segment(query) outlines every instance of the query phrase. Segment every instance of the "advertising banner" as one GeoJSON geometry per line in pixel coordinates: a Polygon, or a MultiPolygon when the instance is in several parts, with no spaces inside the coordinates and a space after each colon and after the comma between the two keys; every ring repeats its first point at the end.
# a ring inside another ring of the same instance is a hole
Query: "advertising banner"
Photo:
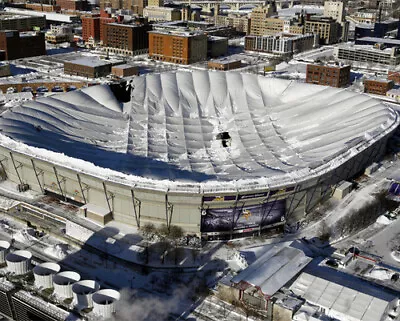
{"type": "Polygon", "coordinates": [[[236,207],[219,209],[203,209],[201,220],[201,233],[214,232],[223,232],[248,229],[261,226],[262,228],[269,225],[285,221],[285,199],[282,200],[278,200],[267,202],[262,204],[236,207]]]}

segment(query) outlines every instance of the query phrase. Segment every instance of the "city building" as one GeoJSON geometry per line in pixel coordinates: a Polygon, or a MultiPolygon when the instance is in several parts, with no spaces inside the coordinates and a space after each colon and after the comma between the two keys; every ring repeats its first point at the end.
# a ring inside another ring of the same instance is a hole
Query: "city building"
{"type": "Polygon", "coordinates": [[[251,19],[250,18],[247,14],[243,15],[235,13],[230,13],[227,15],[218,15],[209,18],[209,21],[215,23],[215,25],[229,26],[234,28],[237,32],[240,32],[245,34],[249,34],[250,32],[250,23],[251,19]]]}
{"type": "MultiPolygon", "coordinates": [[[[255,35],[265,35],[264,31],[267,29],[271,29],[271,22],[267,24],[267,19],[277,14],[277,10],[275,2],[272,2],[265,6],[259,7],[254,8],[251,13],[251,25],[250,34],[255,35]]],[[[276,27],[279,31],[276,32],[281,32],[284,27],[280,28],[280,21],[274,21],[277,25],[276,27]]]]}
{"type": "Polygon", "coordinates": [[[363,83],[364,83],[364,92],[379,95],[386,95],[388,91],[394,87],[394,83],[392,80],[382,79],[365,79],[363,83]]]}
{"type": "Polygon", "coordinates": [[[241,68],[242,66],[241,60],[239,59],[222,58],[220,59],[215,59],[208,61],[208,69],[226,71],[234,69],[241,68]]]}
{"type": "Polygon", "coordinates": [[[72,26],[68,25],[51,25],[50,31],[46,32],[45,37],[46,41],[49,43],[55,44],[67,42],[72,42],[73,40],[73,30],[72,26]]]}
{"type": "Polygon", "coordinates": [[[355,30],[355,39],[366,37],[375,37],[380,38],[391,37],[395,37],[398,39],[400,39],[399,27],[400,25],[398,20],[385,20],[387,21],[375,22],[373,25],[369,24],[362,24],[356,25],[355,30]]]}
{"type": "Polygon", "coordinates": [[[151,25],[146,24],[138,25],[126,24],[110,23],[104,25],[104,34],[103,45],[107,51],[119,54],[132,55],[144,54],[148,52],[149,44],[149,37],[148,32],[152,29],[151,25]]]}
{"type": "Polygon", "coordinates": [[[390,80],[394,81],[395,84],[398,85],[400,84],[400,71],[389,70],[388,73],[387,79],[390,80]]]}
{"type": "Polygon", "coordinates": [[[197,32],[179,31],[167,32],[159,30],[154,30],[149,32],[149,57],[156,60],[164,61],[182,64],[190,64],[201,61],[205,61],[207,58],[207,35],[203,32],[197,32]]]}
{"type": "Polygon", "coordinates": [[[337,59],[347,61],[353,61],[391,65],[394,66],[400,64],[400,52],[398,47],[382,49],[384,48],[378,46],[358,45],[352,45],[344,44],[338,46],[334,48],[333,56],[337,59]]]}
{"type": "Polygon", "coordinates": [[[382,48],[384,47],[385,48],[400,47],[400,39],[383,38],[373,37],[364,37],[362,38],[358,38],[355,40],[355,44],[358,45],[375,45],[379,46],[383,45],[382,48]]]}
{"type": "Polygon", "coordinates": [[[293,54],[305,51],[310,50],[318,46],[318,35],[314,34],[297,35],[295,34],[286,34],[282,33],[274,36],[245,36],[245,50],[281,54],[283,55],[288,54],[293,54]]]}
{"type": "Polygon", "coordinates": [[[45,42],[45,38],[44,33],[40,32],[33,32],[21,33],[15,30],[9,31],[0,31],[0,49],[2,53],[4,60],[12,60],[21,58],[37,56],[46,55],[45,42]]]}
{"type": "Polygon", "coordinates": [[[227,55],[228,51],[228,38],[224,37],[212,36],[208,36],[207,39],[207,56],[213,58],[214,58],[227,55]]]}
{"type": "Polygon", "coordinates": [[[112,65],[109,61],[92,58],[88,58],[84,57],[85,58],[80,58],[70,61],[64,61],[64,73],[69,75],[80,76],[90,78],[94,78],[103,77],[109,75],[111,72],[112,65]]]}
{"type": "Polygon", "coordinates": [[[311,33],[318,34],[320,42],[320,44],[333,44],[339,41],[340,24],[334,19],[330,17],[311,16],[310,18],[305,21],[305,33],[311,33]]]}
{"type": "Polygon", "coordinates": [[[60,8],[64,10],[79,11],[85,11],[89,9],[89,4],[87,0],[56,0],[56,5],[60,7],[60,8]]]}
{"type": "Polygon", "coordinates": [[[0,30],[10,30],[27,31],[31,31],[35,27],[42,29],[46,28],[46,19],[44,15],[32,16],[23,15],[17,14],[6,14],[2,13],[0,16],[0,30]]]}
{"type": "Polygon", "coordinates": [[[6,77],[11,76],[11,74],[10,65],[8,64],[0,64],[0,77],[6,77]]]}
{"type": "Polygon", "coordinates": [[[143,9],[143,16],[147,18],[148,18],[149,23],[151,21],[159,22],[160,21],[176,21],[181,20],[181,10],[177,8],[164,7],[148,6],[147,7],[143,9]]]}
{"type": "Polygon", "coordinates": [[[119,9],[123,9],[132,10],[134,14],[143,15],[143,9],[148,6],[148,1],[146,0],[100,0],[100,9],[103,10],[107,8],[110,8],[118,10],[119,9]]]}
{"type": "Polygon", "coordinates": [[[90,40],[88,39],[92,39],[95,41],[99,41],[100,39],[100,16],[83,16],[81,17],[82,23],[82,40],[86,42],[90,40]]]}
{"type": "Polygon", "coordinates": [[[342,65],[338,66],[334,65],[318,65],[308,64],[306,71],[306,82],[315,84],[328,86],[340,88],[341,87],[345,87],[349,84],[350,80],[350,69],[351,69],[349,65],[342,65]]]}
{"type": "Polygon", "coordinates": [[[364,24],[371,24],[371,25],[377,22],[377,10],[371,9],[361,9],[359,10],[358,10],[351,15],[351,18],[359,23],[364,24]]]}
{"type": "Polygon", "coordinates": [[[339,23],[344,21],[345,19],[345,2],[343,1],[325,1],[324,4],[324,14],[322,14],[326,17],[330,17],[332,18],[339,23]]]}
{"type": "Polygon", "coordinates": [[[396,100],[397,101],[399,101],[400,99],[400,89],[391,89],[387,91],[386,96],[396,100]]]}
{"type": "Polygon", "coordinates": [[[54,4],[55,5],[51,4],[35,3],[25,3],[25,8],[28,9],[36,11],[47,12],[57,12],[61,10],[61,7],[58,6],[54,4]]]}
{"type": "Polygon", "coordinates": [[[139,74],[138,68],[136,66],[132,66],[127,64],[119,64],[121,65],[116,65],[112,67],[111,72],[114,75],[121,78],[126,77],[134,76],[139,74]]]}
{"type": "Polygon", "coordinates": [[[148,6],[163,7],[164,5],[164,0],[148,0],[148,6]]]}

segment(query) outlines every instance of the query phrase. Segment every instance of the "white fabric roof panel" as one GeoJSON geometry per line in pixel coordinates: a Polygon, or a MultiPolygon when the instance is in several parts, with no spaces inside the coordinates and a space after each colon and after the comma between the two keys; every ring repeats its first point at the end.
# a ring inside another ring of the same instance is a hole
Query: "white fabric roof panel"
{"type": "Polygon", "coordinates": [[[308,257],[300,250],[290,247],[283,247],[274,246],[247,268],[232,279],[233,284],[243,281],[249,284],[260,288],[264,295],[272,296],[276,292],[305,267],[312,259],[308,257]]]}
{"type": "Polygon", "coordinates": [[[373,135],[389,133],[399,121],[397,114],[377,101],[365,95],[334,88],[298,83],[286,80],[266,78],[252,74],[230,73],[207,71],[180,72],[151,74],[133,79],[132,101],[128,104],[120,104],[107,86],[96,86],[76,91],[39,99],[3,113],[0,122],[2,134],[29,145],[44,148],[88,161],[96,165],[139,177],[180,182],[219,182],[218,188],[232,183],[277,184],[307,176],[311,170],[326,171],[360,151],[349,149],[360,143],[373,142],[373,135]],[[216,135],[227,131],[231,138],[230,147],[224,148],[216,135]],[[36,130],[39,125],[42,131],[36,130]]]}
{"type": "Polygon", "coordinates": [[[294,283],[290,287],[293,293],[302,297],[312,304],[320,306],[326,309],[328,315],[340,319],[366,321],[379,321],[384,319],[390,303],[390,298],[394,300],[394,296],[384,295],[388,300],[377,298],[367,294],[315,276],[303,272],[294,283]]]}

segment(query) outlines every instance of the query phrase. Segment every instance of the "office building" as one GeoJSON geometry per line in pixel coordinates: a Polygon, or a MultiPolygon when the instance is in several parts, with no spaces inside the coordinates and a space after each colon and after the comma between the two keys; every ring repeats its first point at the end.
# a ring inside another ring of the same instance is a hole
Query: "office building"
{"type": "Polygon", "coordinates": [[[212,36],[208,36],[207,39],[207,56],[211,58],[214,58],[227,55],[228,51],[228,38],[224,37],[212,36]]]}
{"type": "Polygon", "coordinates": [[[100,16],[97,16],[94,15],[90,16],[83,16],[81,17],[82,23],[82,37],[83,41],[87,42],[89,39],[93,39],[95,41],[99,41],[100,39],[100,16]]]}
{"type": "Polygon", "coordinates": [[[50,31],[46,32],[45,37],[46,41],[49,43],[55,44],[67,42],[72,42],[73,40],[73,30],[72,26],[67,25],[63,24],[64,25],[51,25],[51,27],[50,31]]]}
{"type": "Polygon", "coordinates": [[[164,7],[152,6],[147,6],[147,7],[143,9],[143,16],[147,18],[149,22],[152,21],[158,22],[163,21],[176,21],[181,20],[181,10],[177,8],[164,7]]]}
{"type": "Polygon", "coordinates": [[[268,53],[287,54],[293,54],[305,51],[310,50],[318,46],[318,35],[310,34],[301,35],[289,34],[283,34],[283,33],[273,36],[245,36],[245,50],[254,51],[264,52],[268,53]]]}
{"type": "Polygon", "coordinates": [[[250,17],[247,15],[243,15],[235,13],[230,13],[227,15],[218,15],[209,18],[209,22],[214,22],[216,25],[233,27],[237,32],[248,34],[250,33],[250,17]]]}
{"type": "Polygon", "coordinates": [[[86,57],[84,58],[79,58],[75,60],[69,61],[64,61],[64,73],[66,74],[85,77],[90,78],[94,78],[103,77],[111,73],[112,64],[108,61],[92,58],[86,57]]]}
{"type": "Polygon", "coordinates": [[[164,5],[164,1],[162,0],[148,0],[148,6],[163,7],[164,5]]]}
{"type": "Polygon", "coordinates": [[[10,31],[0,31],[0,50],[3,51],[3,56],[4,60],[11,60],[28,57],[38,56],[42,55],[46,55],[45,42],[45,38],[44,33],[40,32],[21,33],[15,30],[10,31]]]}
{"type": "Polygon", "coordinates": [[[197,62],[207,60],[207,35],[203,32],[193,32],[181,31],[167,32],[159,30],[155,30],[150,32],[149,33],[149,57],[156,60],[164,61],[182,64],[191,64],[197,62]]]}
{"type": "Polygon", "coordinates": [[[365,79],[363,83],[364,83],[364,92],[379,95],[386,95],[388,91],[392,89],[394,86],[394,81],[385,79],[365,79]]]}
{"type": "Polygon", "coordinates": [[[350,81],[350,65],[335,66],[337,65],[316,65],[308,64],[306,74],[306,82],[315,84],[328,86],[340,88],[340,87],[344,87],[348,85],[350,81]]]}
{"type": "Polygon", "coordinates": [[[89,9],[89,5],[88,1],[84,0],[56,0],[56,5],[60,7],[60,8],[64,10],[79,11],[85,11],[89,9]]]}
{"type": "MultiPolygon", "coordinates": [[[[277,14],[277,10],[276,7],[275,2],[273,2],[265,6],[259,7],[254,8],[251,13],[251,29],[250,34],[255,35],[265,35],[264,30],[269,28],[266,27],[267,22],[267,18],[269,18],[277,14]]],[[[283,28],[279,29],[279,20],[274,23],[278,24],[277,28],[278,28],[281,32],[283,28]]]]}
{"type": "Polygon", "coordinates": [[[336,59],[348,61],[352,61],[372,63],[374,64],[397,65],[400,63],[400,53],[399,48],[385,48],[377,46],[361,45],[350,45],[344,44],[334,48],[333,54],[336,59]]]}
{"type": "Polygon", "coordinates": [[[324,16],[326,17],[330,17],[332,18],[339,23],[344,21],[345,19],[345,3],[342,1],[325,1],[324,4],[324,16]]]}
{"type": "Polygon", "coordinates": [[[131,55],[143,54],[148,52],[149,44],[149,38],[148,33],[152,28],[149,24],[138,25],[122,24],[114,23],[104,24],[104,35],[103,44],[107,51],[114,53],[120,54],[131,55]]]}
{"type": "Polygon", "coordinates": [[[320,44],[326,44],[324,45],[330,44],[337,43],[339,39],[338,34],[339,36],[339,29],[340,25],[337,21],[330,17],[322,17],[312,16],[311,18],[305,21],[305,33],[311,33],[318,34],[320,42],[320,44]]]}
{"type": "Polygon", "coordinates": [[[28,16],[17,14],[0,14],[0,30],[10,30],[25,31],[29,31],[33,30],[33,27],[37,27],[43,30],[46,26],[46,19],[44,15],[34,16],[28,16]]]}

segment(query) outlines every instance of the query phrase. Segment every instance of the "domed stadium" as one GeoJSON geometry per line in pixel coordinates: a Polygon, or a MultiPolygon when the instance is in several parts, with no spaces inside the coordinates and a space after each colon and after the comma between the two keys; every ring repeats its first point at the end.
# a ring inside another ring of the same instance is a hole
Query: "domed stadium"
{"type": "Polygon", "coordinates": [[[16,183],[22,188],[28,188],[45,193],[53,193],[81,204],[85,215],[104,224],[111,219],[140,227],[147,223],[180,225],[185,231],[209,238],[227,238],[238,235],[259,233],[263,230],[299,220],[317,204],[330,196],[339,182],[353,177],[384,154],[387,140],[399,124],[398,115],[391,109],[366,95],[339,89],[243,73],[207,71],[179,71],[159,74],[150,74],[134,78],[130,84],[130,100],[122,103],[110,86],[102,85],[45,97],[16,106],[3,113],[0,118],[0,151],[2,177],[16,183]]]}

